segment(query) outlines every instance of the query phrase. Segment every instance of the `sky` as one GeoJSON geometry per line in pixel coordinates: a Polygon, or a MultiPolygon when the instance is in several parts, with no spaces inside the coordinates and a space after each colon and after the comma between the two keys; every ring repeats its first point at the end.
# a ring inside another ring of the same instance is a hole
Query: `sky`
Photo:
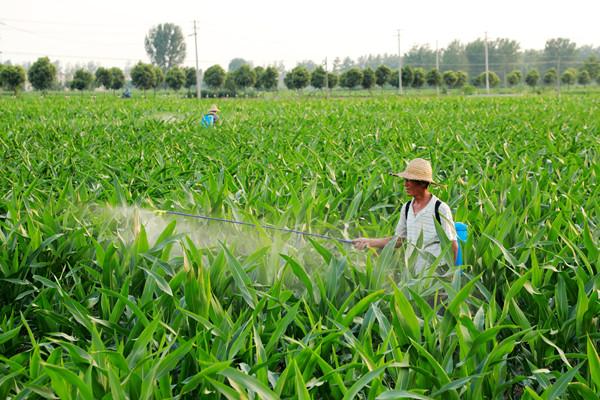
{"type": "Polygon", "coordinates": [[[487,35],[488,39],[506,38],[518,41],[523,49],[543,49],[547,39],[562,37],[581,45],[600,46],[600,0],[513,0],[491,1],[483,0],[425,1],[405,0],[355,1],[298,0],[293,2],[277,0],[222,0],[214,2],[186,0],[154,1],[101,0],[92,2],[69,0],[0,0],[0,63],[24,64],[46,56],[53,62],[59,60],[63,66],[93,62],[105,67],[127,68],[139,62],[150,62],[144,48],[144,38],[152,27],[162,23],[173,23],[180,26],[186,38],[187,54],[184,66],[195,66],[197,53],[198,67],[203,70],[217,63],[226,69],[233,58],[242,58],[252,62],[254,66],[267,66],[282,62],[290,69],[305,59],[331,66],[335,57],[356,59],[360,56],[383,54],[405,53],[414,45],[428,44],[433,49],[441,49],[457,38],[465,44],[487,35]]]}

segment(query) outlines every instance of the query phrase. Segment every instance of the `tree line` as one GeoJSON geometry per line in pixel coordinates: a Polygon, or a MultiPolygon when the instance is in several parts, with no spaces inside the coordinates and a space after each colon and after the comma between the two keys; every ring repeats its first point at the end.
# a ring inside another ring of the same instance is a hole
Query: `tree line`
{"type": "MultiPolygon", "coordinates": [[[[252,63],[238,58],[231,61],[227,72],[219,65],[213,65],[204,72],[203,82],[213,95],[235,95],[237,91],[252,88],[258,90],[276,90],[282,82],[288,89],[301,90],[309,86],[319,89],[340,87],[348,89],[359,88],[370,90],[375,86],[410,87],[419,89],[426,85],[433,87],[461,88],[466,85],[495,87],[502,83],[510,87],[524,83],[532,88],[539,84],[552,85],[557,83],[586,85],[600,78],[600,49],[589,46],[579,47],[568,39],[560,38],[547,40],[544,50],[531,50],[521,51],[519,42],[503,38],[490,41],[478,39],[465,45],[456,40],[440,51],[434,51],[427,45],[415,45],[403,55],[403,71],[391,69],[399,63],[398,55],[360,57],[356,63],[348,57],[342,61],[336,57],[331,72],[311,61],[302,61],[289,72],[282,64],[265,67],[252,67],[252,63]],[[490,71],[486,76],[486,64],[490,71]],[[486,51],[488,55],[487,64],[485,58],[486,51]]],[[[197,84],[196,68],[181,66],[186,56],[186,46],[181,28],[175,24],[165,23],[152,27],[143,43],[151,62],[147,64],[140,61],[130,70],[131,84],[144,92],[166,86],[178,92],[183,87],[188,89],[197,84]]],[[[28,81],[36,90],[44,91],[56,86],[56,67],[44,56],[30,66],[27,72],[20,66],[0,65],[0,86],[16,92],[28,81]]],[[[73,90],[89,90],[99,86],[114,92],[126,86],[126,74],[117,67],[106,69],[100,66],[94,73],[83,68],[77,69],[66,86],[73,90]]]]}

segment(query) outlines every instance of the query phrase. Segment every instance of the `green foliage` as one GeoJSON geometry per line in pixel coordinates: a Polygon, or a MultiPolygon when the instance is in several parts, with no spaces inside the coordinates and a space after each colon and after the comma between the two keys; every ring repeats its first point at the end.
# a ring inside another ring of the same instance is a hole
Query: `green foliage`
{"type": "Polygon", "coordinates": [[[569,68],[561,74],[561,78],[560,78],[562,83],[567,85],[570,86],[576,83],[577,81],[577,73],[573,68],[569,68]]]}
{"type": "Polygon", "coordinates": [[[476,88],[472,86],[468,85],[464,85],[462,88],[462,90],[463,94],[468,95],[474,95],[476,92],[476,88]]]}
{"type": "MultiPolygon", "coordinates": [[[[473,85],[479,87],[485,87],[486,85],[486,76],[485,72],[473,78],[472,81],[473,85]]],[[[498,76],[494,72],[490,71],[488,75],[488,83],[490,87],[494,87],[500,84],[500,80],[498,76]]]]}
{"type": "Polygon", "coordinates": [[[4,149],[0,225],[0,398],[90,398],[217,398],[414,399],[597,398],[600,390],[599,265],[600,209],[597,205],[598,147],[598,94],[584,96],[487,98],[403,98],[271,101],[222,101],[227,117],[217,130],[201,129],[197,110],[209,108],[213,100],[149,99],[144,101],[44,99],[1,99],[0,140],[4,149]],[[336,241],[268,229],[283,227],[350,240],[358,235],[374,237],[393,233],[405,197],[401,181],[387,174],[417,155],[433,160],[435,178],[447,185],[431,189],[451,206],[456,220],[468,222],[470,235],[462,250],[467,265],[428,276],[413,276],[403,247],[363,252],[336,241]],[[232,224],[158,212],[164,210],[242,221],[256,226],[232,224]]]}
{"type": "Polygon", "coordinates": [[[465,72],[461,70],[457,70],[459,71],[456,71],[457,80],[455,84],[455,87],[458,88],[462,88],[468,81],[468,74],[465,72]]]}
{"type": "Polygon", "coordinates": [[[165,75],[160,67],[154,67],[154,73],[155,77],[152,88],[156,89],[162,85],[166,78],[165,75]]]}
{"type": "Polygon", "coordinates": [[[265,70],[262,66],[258,66],[253,69],[254,74],[256,78],[254,85],[253,85],[256,90],[263,88],[265,70]]]}
{"type": "Polygon", "coordinates": [[[587,70],[583,70],[577,73],[577,82],[581,85],[588,85],[591,81],[590,76],[587,70]]]}
{"type": "Polygon", "coordinates": [[[317,89],[321,89],[325,87],[326,75],[328,75],[325,70],[322,66],[318,66],[311,74],[311,78],[310,85],[317,89]]]}
{"type": "Polygon", "coordinates": [[[180,67],[175,66],[169,70],[166,74],[165,79],[166,84],[171,88],[177,92],[185,85],[186,81],[186,73],[182,70],[178,68],[180,67]]]}
{"type": "Polygon", "coordinates": [[[450,70],[443,72],[443,83],[448,87],[453,87],[457,84],[458,78],[455,72],[450,70]]]}
{"type": "Polygon", "coordinates": [[[130,72],[132,84],[139,89],[143,90],[145,95],[146,90],[152,89],[154,86],[156,81],[156,77],[155,70],[153,66],[149,64],[145,64],[139,61],[130,72]]]}
{"type": "Polygon", "coordinates": [[[210,88],[216,90],[223,86],[225,82],[225,79],[227,75],[224,69],[220,65],[216,64],[208,68],[205,72],[203,78],[204,83],[210,88]]]}
{"type": "Polygon", "coordinates": [[[408,65],[407,65],[402,68],[402,83],[403,87],[406,87],[411,86],[415,78],[415,75],[413,69],[408,65]]]}
{"type": "Polygon", "coordinates": [[[589,55],[584,61],[582,68],[583,69],[587,70],[591,80],[597,79],[600,75],[600,61],[598,57],[598,55],[589,55]]]}
{"type": "Polygon", "coordinates": [[[517,70],[515,70],[508,74],[506,77],[507,84],[510,86],[515,86],[519,84],[521,82],[522,76],[521,72],[517,70]]]}
{"type": "Polygon", "coordinates": [[[336,73],[330,72],[328,75],[328,88],[331,89],[335,88],[338,85],[339,81],[339,77],[336,73]]]}
{"type": "Polygon", "coordinates": [[[94,75],[90,72],[82,69],[78,69],[75,73],[72,80],[69,85],[71,89],[76,90],[80,90],[83,96],[83,91],[92,89],[95,79],[94,75]]]}
{"type": "Polygon", "coordinates": [[[374,70],[370,67],[368,67],[362,71],[363,78],[362,79],[361,84],[364,89],[368,89],[369,90],[375,85],[376,81],[376,75],[374,70]]]}
{"type": "Polygon", "coordinates": [[[363,74],[358,68],[354,67],[342,73],[340,77],[340,87],[351,89],[357,86],[361,85],[363,78],[363,74]]]}
{"type": "Polygon", "coordinates": [[[233,77],[236,87],[242,89],[242,90],[248,87],[252,87],[255,83],[257,78],[255,73],[248,64],[244,64],[238,68],[233,72],[233,77]]]}
{"type": "Polygon", "coordinates": [[[110,69],[112,78],[112,82],[110,88],[110,89],[115,90],[119,90],[125,86],[126,80],[124,72],[119,68],[118,67],[114,67],[110,69]]]}
{"type": "Polygon", "coordinates": [[[288,89],[297,90],[301,90],[306,87],[310,84],[311,76],[310,72],[306,68],[302,66],[298,65],[284,77],[284,83],[288,89]]]}
{"type": "Polygon", "coordinates": [[[264,73],[261,77],[261,86],[268,90],[276,89],[278,84],[278,80],[279,74],[278,70],[274,66],[270,66],[265,69],[264,73]]]}
{"type": "Polygon", "coordinates": [[[101,67],[96,70],[95,75],[96,79],[95,83],[95,87],[104,86],[105,90],[107,90],[111,88],[113,81],[112,71],[110,69],[106,69],[102,67],[101,67]]]}
{"type": "Polygon", "coordinates": [[[426,82],[426,71],[422,68],[416,68],[412,70],[413,74],[413,79],[411,83],[411,86],[417,89],[423,87],[426,82]]]}
{"type": "Polygon", "coordinates": [[[161,68],[164,73],[176,66],[180,66],[184,62],[186,55],[186,45],[184,36],[180,27],[172,23],[164,23],[152,27],[146,36],[144,42],[145,49],[152,63],[161,68]]]}
{"type": "Polygon", "coordinates": [[[556,84],[557,80],[557,72],[555,68],[549,68],[544,74],[542,80],[543,84],[548,86],[556,84]]]}
{"type": "Polygon", "coordinates": [[[428,85],[432,86],[437,87],[441,86],[443,83],[443,77],[439,70],[436,68],[432,68],[425,74],[425,79],[428,85]]]}
{"type": "Polygon", "coordinates": [[[540,79],[540,75],[536,68],[529,70],[525,77],[525,82],[529,87],[534,88],[538,84],[540,79]]]}
{"type": "Polygon", "coordinates": [[[384,65],[379,65],[375,71],[376,77],[376,84],[381,87],[383,88],[383,87],[390,79],[392,71],[388,66],[384,65]]]}
{"type": "Polygon", "coordinates": [[[185,82],[184,87],[188,89],[188,90],[193,86],[197,84],[197,73],[196,68],[192,67],[188,67],[183,69],[183,71],[185,75],[185,82]]]}
{"type": "Polygon", "coordinates": [[[28,70],[28,80],[32,86],[36,89],[41,91],[45,91],[53,86],[56,82],[57,69],[50,61],[48,57],[39,58],[28,70]]]}
{"type": "Polygon", "coordinates": [[[0,71],[0,84],[10,90],[14,91],[15,95],[17,95],[18,90],[23,88],[27,78],[25,70],[20,66],[4,66],[0,71]]]}

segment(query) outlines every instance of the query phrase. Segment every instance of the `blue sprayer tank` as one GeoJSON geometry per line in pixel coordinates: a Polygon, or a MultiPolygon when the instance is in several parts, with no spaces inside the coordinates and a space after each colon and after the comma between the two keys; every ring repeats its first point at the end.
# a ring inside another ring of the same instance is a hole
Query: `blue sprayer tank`
{"type": "Polygon", "coordinates": [[[457,255],[456,266],[460,266],[463,265],[462,259],[461,242],[466,243],[468,235],[467,225],[463,223],[459,222],[455,222],[455,227],[458,238],[458,251],[457,255]]]}

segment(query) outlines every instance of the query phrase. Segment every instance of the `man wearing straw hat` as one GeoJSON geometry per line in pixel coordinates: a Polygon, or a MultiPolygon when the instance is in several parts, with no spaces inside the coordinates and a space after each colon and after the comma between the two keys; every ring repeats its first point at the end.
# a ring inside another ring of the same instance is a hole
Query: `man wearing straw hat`
{"type": "Polygon", "coordinates": [[[430,253],[435,258],[439,256],[442,250],[436,228],[436,205],[440,224],[447,237],[451,241],[455,260],[458,252],[458,242],[451,211],[448,205],[429,192],[429,185],[442,186],[433,181],[431,164],[427,160],[416,158],[410,162],[404,171],[398,174],[390,174],[404,179],[404,186],[407,196],[414,198],[403,205],[394,236],[376,239],[360,238],[353,240],[353,245],[358,249],[364,249],[368,247],[382,248],[392,240],[397,239],[396,248],[406,243],[409,257],[416,248],[419,252],[415,264],[415,273],[419,275],[427,263],[426,253],[430,253]],[[419,238],[422,234],[422,245],[418,248],[419,238]]]}
{"type": "Polygon", "coordinates": [[[213,104],[206,114],[202,117],[202,125],[205,126],[212,126],[218,123],[219,119],[218,115],[216,114],[221,110],[214,104],[213,104]]]}

